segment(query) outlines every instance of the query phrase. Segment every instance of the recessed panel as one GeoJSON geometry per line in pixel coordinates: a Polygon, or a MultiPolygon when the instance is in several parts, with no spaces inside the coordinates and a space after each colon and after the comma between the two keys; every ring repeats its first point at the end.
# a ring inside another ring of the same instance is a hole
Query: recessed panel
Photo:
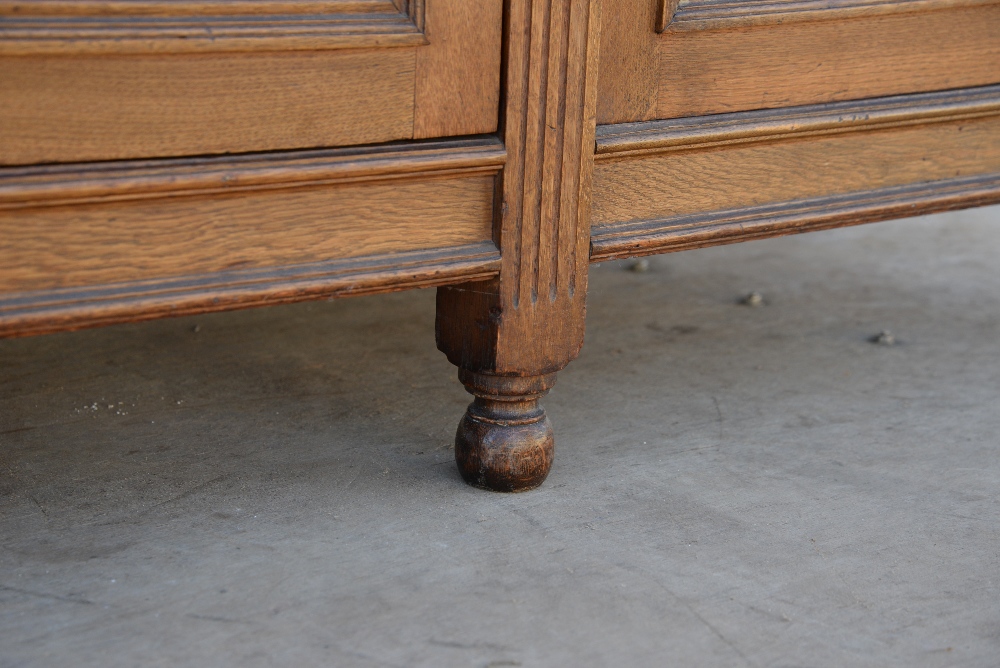
{"type": "Polygon", "coordinates": [[[234,54],[12,57],[0,60],[0,165],[89,161],[226,153],[361,144],[408,138],[412,135],[414,49],[234,54]]]}
{"type": "Polygon", "coordinates": [[[598,226],[628,221],[665,219],[701,212],[721,211],[851,192],[860,192],[901,185],[1000,172],[1000,117],[873,131],[725,146],[696,150],[680,150],[630,159],[599,161],[594,168],[593,225],[598,226]]]}

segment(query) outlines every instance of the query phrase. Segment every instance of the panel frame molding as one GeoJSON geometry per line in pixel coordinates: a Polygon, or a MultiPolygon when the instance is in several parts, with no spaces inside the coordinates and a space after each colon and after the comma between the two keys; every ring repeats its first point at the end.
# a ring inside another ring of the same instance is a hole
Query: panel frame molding
{"type": "MultiPolygon", "coordinates": [[[[591,263],[689,249],[992,204],[1000,202],[1000,170],[985,173],[741,207],[601,223],[591,228],[591,263]]],[[[656,121],[597,126],[595,165],[619,161],[642,160],[664,154],[724,150],[746,144],[793,142],[830,136],[1000,117],[1000,84],[969,89],[897,96],[867,100],[656,121]]]]}
{"type": "Polygon", "coordinates": [[[997,0],[686,0],[659,0],[657,27],[658,33],[734,28],[803,21],[815,21],[849,19],[871,16],[912,12],[921,12],[995,4],[997,0]]]}
{"type": "Polygon", "coordinates": [[[429,43],[424,33],[424,0],[279,0],[260,2],[205,0],[145,0],[141,2],[126,0],[96,1],[38,0],[28,3],[13,0],[0,0],[0,55],[52,55],[118,53],[170,53],[278,50],[282,51],[421,46],[429,43]]]}
{"type": "Polygon", "coordinates": [[[491,241],[448,248],[397,253],[262,269],[236,270],[158,280],[126,282],[90,288],[67,288],[4,294],[0,301],[0,338],[19,337],[170,317],[290,303],[317,299],[365,295],[491,279],[499,274],[500,252],[491,241]]]}
{"type": "Polygon", "coordinates": [[[720,211],[705,212],[656,220],[643,220],[593,227],[591,234],[591,262],[596,263],[639,256],[672,252],[869,223],[1000,203],[1000,173],[901,186],[720,211]]]}
{"type": "Polygon", "coordinates": [[[192,158],[173,158],[85,163],[65,163],[49,165],[0,168],[0,212],[24,208],[76,205],[229,193],[248,193],[268,190],[445,177],[458,175],[495,174],[506,164],[506,149],[495,135],[460,139],[400,142],[383,145],[192,158]]]}
{"type": "Polygon", "coordinates": [[[836,134],[978,118],[1000,114],[1000,84],[967,89],[895,96],[865,100],[759,110],[661,120],[598,126],[596,133],[596,162],[653,155],[674,151],[836,134]]]}
{"type": "MultiPolygon", "coordinates": [[[[506,149],[496,136],[486,136],[449,140],[409,142],[366,147],[214,157],[0,168],[0,217],[39,209],[110,205],[141,200],[161,200],[164,204],[208,195],[235,194],[244,195],[343,186],[409,182],[433,184],[442,180],[497,177],[506,161],[506,149]]],[[[0,294],[0,337],[24,336],[128,322],[342,296],[368,294],[493,279],[500,273],[500,251],[491,240],[460,245],[249,268],[240,268],[75,287],[32,289],[0,294]]]]}

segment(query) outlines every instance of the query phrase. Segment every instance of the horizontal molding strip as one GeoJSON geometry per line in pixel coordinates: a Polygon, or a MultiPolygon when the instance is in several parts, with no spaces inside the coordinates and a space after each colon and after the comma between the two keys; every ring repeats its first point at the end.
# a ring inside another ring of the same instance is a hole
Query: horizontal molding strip
{"type": "Polygon", "coordinates": [[[688,2],[673,0],[661,0],[657,28],[659,32],[709,30],[739,27],[747,27],[798,21],[813,21],[845,19],[912,12],[932,11],[995,4],[997,0],[697,0],[688,2]]]}
{"type": "Polygon", "coordinates": [[[295,302],[313,299],[368,294],[489,279],[499,274],[500,253],[492,242],[443,249],[408,252],[265,269],[223,271],[199,276],[106,285],[96,288],[73,288],[4,294],[0,300],[0,337],[23,336],[159,318],[295,302]]]}
{"type": "Polygon", "coordinates": [[[116,201],[321,186],[348,183],[427,178],[459,174],[499,172],[506,159],[505,147],[497,137],[491,135],[462,139],[399,143],[338,149],[298,151],[231,156],[125,161],[0,168],[0,211],[16,209],[101,203],[116,201]]]}
{"type": "Polygon", "coordinates": [[[144,0],[140,2],[124,0],[100,1],[33,0],[28,2],[0,1],[0,55],[31,55],[85,53],[156,53],[267,50],[310,50],[412,46],[427,44],[423,29],[423,1],[413,0],[403,12],[391,0],[303,1],[248,2],[144,0]]]}
{"type": "Polygon", "coordinates": [[[725,145],[834,134],[976,118],[1000,114],[1000,84],[977,88],[905,95],[866,100],[752,111],[655,121],[598,126],[596,138],[596,160],[603,160],[725,145]]]}
{"type": "Polygon", "coordinates": [[[1000,173],[979,176],[916,184],[724,211],[706,212],[658,220],[636,221],[592,228],[591,263],[657,253],[663,253],[892,219],[1000,203],[1000,173]]]}

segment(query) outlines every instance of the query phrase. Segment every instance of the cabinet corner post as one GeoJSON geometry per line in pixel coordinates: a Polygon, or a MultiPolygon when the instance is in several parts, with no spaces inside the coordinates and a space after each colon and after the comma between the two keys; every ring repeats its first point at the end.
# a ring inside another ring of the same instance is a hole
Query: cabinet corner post
{"type": "Polygon", "coordinates": [[[597,71],[600,18],[599,0],[508,0],[505,6],[501,132],[507,151],[507,161],[498,179],[495,236],[502,254],[499,278],[438,289],[436,332],[438,346],[459,369],[460,379],[475,399],[461,421],[456,439],[456,460],[467,483],[500,491],[519,491],[539,486],[549,472],[554,444],[551,427],[538,401],[553,385],[556,373],[576,357],[583,342],[590,243],[590,197],[593,168],[597,71]]]}

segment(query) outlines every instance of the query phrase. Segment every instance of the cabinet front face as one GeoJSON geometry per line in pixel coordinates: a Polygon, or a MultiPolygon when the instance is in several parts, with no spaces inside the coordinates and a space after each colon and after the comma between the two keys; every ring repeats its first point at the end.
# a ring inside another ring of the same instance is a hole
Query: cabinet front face
{"type": "Polygon", "coordinates": [[[503,0],[0,0],[0,321],[0,334],[20,334],[173,314],[487,278],[496,275],[500,255],[492,239],[493,185],[506,153],[497,137],[503,0]]]}
{"type": "Polygon", "coordinates": [[[37,0],[30,2],[0,0],[0,165],[166,157],[356,145],[401,140],[495,132],[499,94],[501,1],[463,2],[412,0],[251,0],[228,2],[216,0],[37,0]]]}
{"type": "Polygon", "coordinates": [[[985,0],[606,0],[598,92],[597,156],[594,179],[594,259],[646,252],[656,252],[996,201],[1000,192],[1000,1],[985,0]]]}

